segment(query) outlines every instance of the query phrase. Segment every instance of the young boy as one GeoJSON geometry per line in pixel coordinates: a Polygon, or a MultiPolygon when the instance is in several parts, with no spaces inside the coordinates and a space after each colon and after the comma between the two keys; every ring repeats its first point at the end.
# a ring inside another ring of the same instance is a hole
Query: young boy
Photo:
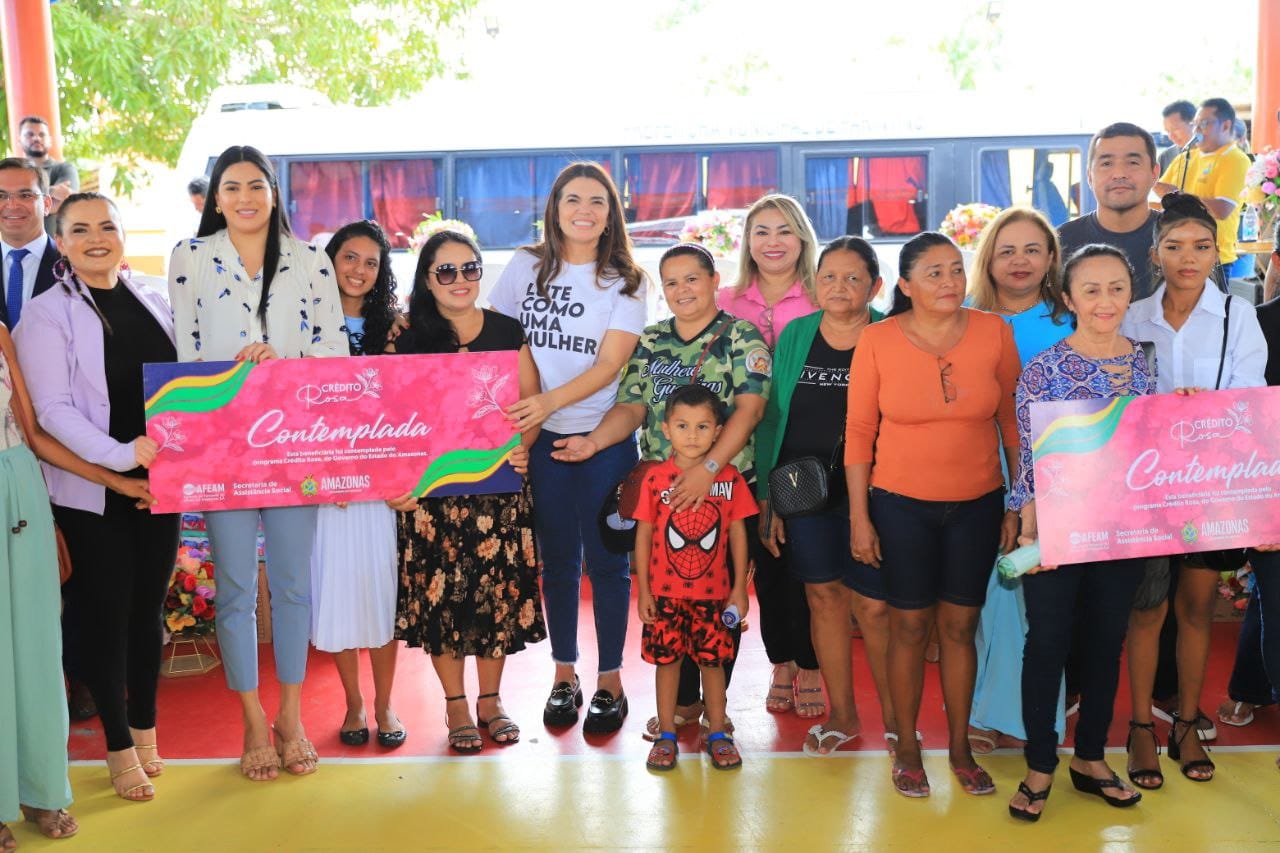
{"type": "Polygon", "coordinates": [[[668,499],[673,482],[686,470],[701,466],[725,422],[725,406],[707,387],[693,384],[677,388],[666,401],[662,431],[672,445],[673,457],[650,468],[641,485],[641,496],[636,511],[636,563],[639,580],[638,614],[643,624],[642,657],[656,666],[657,713],[661,732],[650,752],[646,766],[656,770],[670,770],[675,766],[678,752],[674,718],[681,660],[688,655],[700,668],[709,730],[707,749],[717,769],[731,769],[743,763],[732,739],[725,734],[726,680],[721,664],[732,659],[733,647],[730,631],[721,618],[727,604],[737,608],[739,619],[747,614],[747,529],[743,520],[758,513],[744,477],[731,464],[718,471],[707,496],[700,504],[673,514],[668,499]]]}

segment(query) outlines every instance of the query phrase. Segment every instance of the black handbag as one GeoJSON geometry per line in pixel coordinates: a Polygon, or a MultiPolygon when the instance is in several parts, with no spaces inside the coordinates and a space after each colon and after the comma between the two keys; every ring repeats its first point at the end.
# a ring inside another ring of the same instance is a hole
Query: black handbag
{"type": "MultiPolygon", "coordinates": [[[[1206,568],[1219,572],[1235,572],[1247,563],[1247,549],[1232,548],[1189,554],[1183,559],[1195,564],[1203,564],[1206,568]]],[[[1227,293],[1220,360],[1214,390],[1219,390],[1224,369],[1231,301],[1231,296],[1227,293]]]]}
{"type": "Polygon", "coordinates": [[[772,512],[784,519],[816,513],[826,508],[830,493],[830,479],[842,466],[837,465],[844,442],[844,436],[842,432],[830,460],[825,461],[815,456],[802,457],[773,469],[769,476],[769,505],[772,512]]]}

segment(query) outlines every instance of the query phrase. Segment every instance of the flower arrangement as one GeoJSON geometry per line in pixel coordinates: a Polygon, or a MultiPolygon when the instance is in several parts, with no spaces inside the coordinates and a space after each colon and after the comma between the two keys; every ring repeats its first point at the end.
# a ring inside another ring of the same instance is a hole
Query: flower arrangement
{"type": "Polygon", "coordinates": [[[700,213],[690,219],[681,230],[680,237],[681,242],[696,242],[701,244],[718,257],[730,256],[741,247],[743,232],[743,220],[740,215],[729,211],[709,210],[700,213]]]}
{"type": "Polygon", "coordinates": [[[1269,148],[1258,154],[1246,173],[1245,187],[1242,193],[1242,198],[1246,204],[1257,206],[1265,219],[1273,222],[1275,216],[1280,213],[1280,151],[1269,148]]]}
{"type": "Polygon", "coordinates": [[[952,238],[962,249],[975,249],[985,227],[1001,212],[999,208],[982,203],[960,204],[947,213],[940,226],[940,232],[952,238]]]}
{"type": "Polygon", "coordinates": [[[1241,613],[1247,609],[1249,600],[1256,582],[1250,567],[1246,566],[1236,571],[1221,572],[1218,589],[1219,595],[1230,604],[1231,608],[1241,613]]]}
{"type": "Polygon", "coordinates": [[[423,217],[423,221],[418,224],[410,238],[409,243],[410,251],[417,253],[429,238],[440,231],[454,231],[470,238],[478,244],[478,240],[474,229],[464,221],[453,219],[444,219],[440,211],[423,217]]]}
{"type": "Polygon", "coordinates": [[[171,633],[189,636],[203,636],[212,632],[216,613],[214,602],[216,591],[213,565],[207,549],[191,545],[184,545],[179,549],[165,604],[165,625],[171,633]]]}

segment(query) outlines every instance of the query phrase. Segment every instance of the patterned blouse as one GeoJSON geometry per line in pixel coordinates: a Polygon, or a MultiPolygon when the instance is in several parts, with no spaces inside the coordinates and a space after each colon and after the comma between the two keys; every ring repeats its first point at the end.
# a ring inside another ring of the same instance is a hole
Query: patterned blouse
{"type": "Polygon", "coordinates": [[[260,342],[270,344],[279,357],[347,356],[348,348],[336,279],[326,253],[289,235],[281,235],[279,263],[268,294],[265,322],[257,315],[263,276],[248,274],[225,229],[208,236],[181,241],[173,251],[169,269],[169,295],[174,314],[176,343],[179,361],[232,359],[244,346],[260,342]]]}
{"type": "Polygon", "coordinates": [[[1091,399],[1111,399],[1124,396],[1138,396],[1156,393],[1156,378],[1148,368],[1148,364],[1140,344],[1126,338],[1133,348],[1131,353],[1108,359],[1092,359],[1078,352],[1065,340],[1060,341],[1028,361],[1016,385],[1016,416],[1019,430],[1020,458],[1018,476],[1014,481],[1009,509],[1019,510],[1034,499],[1034,474],[1031,441],[1031,404],[1037,402],[1091,399]]]}
{"type": "Polygon", "coordinates": [[[16,416],[13,410],[12,390],[13,386],[8,364],[4,354],[0,351],[0,450],[10,449],[24,444],[23,437],[18,425],[16,416]]]}

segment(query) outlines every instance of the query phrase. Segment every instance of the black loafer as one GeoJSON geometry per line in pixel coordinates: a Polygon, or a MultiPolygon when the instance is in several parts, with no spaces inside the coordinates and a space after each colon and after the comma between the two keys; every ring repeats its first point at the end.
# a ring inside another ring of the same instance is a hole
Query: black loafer
{"type": "Polygon", "coordinates": [[[369,731],[367,727],[363,727],[355,730],[339,730],[339,736],[340,742],[349,746],[362,746],[368,743],[369,739],[369,731]]]}
{"type": "Polygon", "coordinates": [[[603,689],[597,691],[593,696],[589,706],[583,730],[588,734],[608,734],[619,731],[628,712],[627,698],[624,693],[615,698],[611,693],[603,689]]]}
{"type": "Polygon", "coordinates": [[[574,683],[560,682],[555,684],[544,707],[544,725],[550,727],[564,727],[576,724],[578,717],[578,709],[584,702],[579,679],[575,676],[574,683]]]}
{"type": "Polygon", "coordinates": [[[397,748],[401,746],[405,743],[407,736],[407,731],[403,728],[399,730],[390,732],[385,732],[380,729],[377,733],[377,741],[380,746],[389,749],[397,748]]]}

